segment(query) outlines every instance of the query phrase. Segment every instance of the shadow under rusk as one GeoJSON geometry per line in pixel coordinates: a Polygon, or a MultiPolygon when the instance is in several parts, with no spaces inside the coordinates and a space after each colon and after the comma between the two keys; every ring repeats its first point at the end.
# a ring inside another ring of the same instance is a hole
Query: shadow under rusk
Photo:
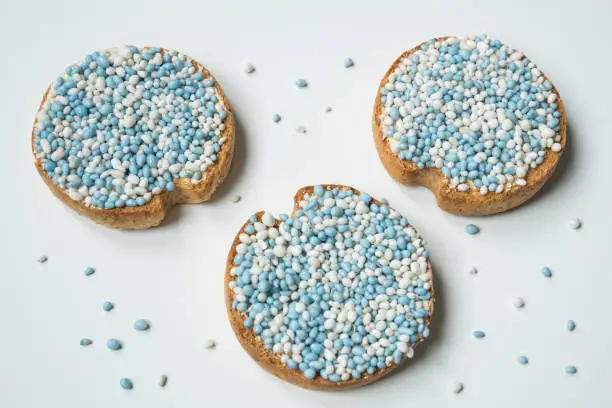
{"type": "Polygon", "coordinates": [[[566,142],[565,149],[557,166],[550,178],[528,203],[535,200],[542,199],[551,194],[554,193],[555,189],[559,189],[564,179],[567,179],[571,169],[576,167],[574,162],[576,159],[576,154],[575,150],[579,144],[573,143],[574,131],[573,127],[568,120],[566,130],[566,142]]]}
{"type": "Polygon", "coordinates": [[[445,317],[445,304],[442,298],[444,291],[443,286],[439,280],[439,275],[436,271],[436,262],[431,262],[434,276],[435,303],[432,318],[429,326],[430,332],[430,336],[417,345],[414,350],[414,357],[410,359],[405,358],[398,367],[393,370],[386,376],[375,382],[365,386],[345,391],[346,392],[360,392],[365,389],[369,389],[373,387],[395,386],[391,383],[402,380],[396,377],[412,375],[418,376],[418,366],[426,363],[429,353],[429,349],[436,346],[444,336],[443,330],[445,317]]]}
{"type": "Polygon", "coordinates": [[[444,290],[443,285],[440,281],[440,275],[438,272],[436,261],[431,261],[434,280],[435,300],[434,309],[429,327],[430,331],[430,335],[414,348],[414,358],[405,360],[382,381],[388,380],[399,375],[408,375],[403,372],[409,370],[416,370],[416,366],[421,364],[427,360],[428,350],[439,342],[443,335],[443,331],[445,316],[445,304],[443,297],[444,290]]]}
{"type": "Polygon", "coordinates": [[[217,189],[213,194],[211,198],[208,202],[204,202],[203,205],[227,199],[227,197],[233,190],[236,183],[245,173],[247,161],[247,139],[242,124],[234,112],[235,132],[235,140],[234,155],[228,176],[225,180],[217,189]]]}

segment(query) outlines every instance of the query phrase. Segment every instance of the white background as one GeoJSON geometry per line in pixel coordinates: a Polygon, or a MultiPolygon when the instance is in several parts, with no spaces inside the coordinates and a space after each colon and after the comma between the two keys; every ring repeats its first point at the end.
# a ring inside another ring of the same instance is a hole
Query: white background
{"type": "Polygon", "coordinates": [[[0,12],[0,91],[2,198],[0,202],[0,408],[52,407],[293,407],[504,407],[611,407],[612,328],[609,311],[612,285],[609,152],[612,148],[610,124],[611,8],[605,1],[394,1],[243,1],[149,1],[139,4],[122,0],[54,2],[2,1],[0,12]],[[226,319],[223,295],[225,258],[233,236],[250,214],[262,208],[277,213],[290,211],[293,194],[300,186],[317,183],[344,183],[386,199],[418,228],[429,245],[439,286],[431,339],[418,350],[414,361],[389,378],[359,390],[337,393],[309,392],[281,382],[257,367],[239,346],[226,319]],[[128,232],[109,230],[76,215],[54,198],[35,172],[30,151],[30,128],[43,91],[60,71],[89,52],[122,44],[153,45],[179,49],[206,65],[220,81],[233,106],[238,123],[235,157],[231,174],[211,203],[175,208],[163,226],[148,231],[128,232]],[[371,134],[371,113],[378,82],[392,61],[403,51],[434,36],[479,34],[484,32],[526,52],[554,82],[566,103],[569,125],[569,148],[552,180],[531,203],[506,214],[474,220],[440,212],[431,193],[423,188],[404,188],[391,180],[378,160],[371,134]],[[131,323],[140,316],[152,321],[149,333],[135,333],[131,323]],[[120,353],[112,353],[103,345],[110,336],[125,341],[120,353]],[[585,221],[582,230],[570,231],[566,222],[575,215],[585,221]],[[132,377],[136,388],[128,393],[119,387],[120,377],[132,377]],[[479,236],[467,236],[463,227],[471,221],[482,227],[479,236]],[[516,295],[526,298],[526,309],[517,312],[509,303],[516,295]],[[464,393],[455,396],[449,389],[455,380],[465,383],[464,393]],[[211,352],[202,348],[205,338],[215,338],[219,346],[211,352]],[[549,265],[555,275],[548,281],[539,274],[543,265],[549,265]],[[564,327],[569,317],[577,322],[576,332],[569,334],[564,327]],[[164,390],[155,385],[162,372],[170,377],[164,390]],[[117,304],[110,314],[100,310],[105,299],[117,304]],[[563,372],[566,365],[576,365],[579,371],[573,378],[563,372]],[[523,353],[531,359],[528,366],[517,365],[516,357],[523,353]],[[80,337],[92,337],[93,347],[78,347],[80,337]],[[348,70],[342,66],[346,55],[355,59],[355,67],[348,70]],[[477,329],[486,331],[488,337],[478,341],[470,334],[477,329]],[[295,88],[296,78],[308,79],[308,89],[295,88]],[[249,62],[258,68],[250,77],[242,71],[249,62]],[[82,276],[87,265],[98,269],[93,277],[82,276]],[[35,262],[42,253],[50,256],[47,265],[35,262]],[[232,193],[244,197],[239,204],[230,203],[232,193]],[[275,111],[284,117],[280,124],[271,122],[275,111]],[[299,124],[308,128],[305,136],[294,132],[299,124]],[[475,278],[467,273],[474,264],[480,272],[475,278]],[[326,104],[335,110],[324,114],[326,104]]]}

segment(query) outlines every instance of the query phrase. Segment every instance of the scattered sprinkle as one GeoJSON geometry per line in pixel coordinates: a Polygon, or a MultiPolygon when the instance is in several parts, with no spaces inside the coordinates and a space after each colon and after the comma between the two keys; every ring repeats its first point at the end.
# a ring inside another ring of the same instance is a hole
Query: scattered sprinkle
{"type": "Polygon", "coordinates": [[[345,68],[349,68],[354,66],[354,62],[350,57],[346,57],[344,61],[344,66],[345,68]]]}
{"type": "Polygon", "coordinates": [[[332,112],[332,107],[330,106],[326,106],[325,108],[325,112],[327,113],[332,112]]]}
{"type": "Polygon", "coordinates": [[[576,326],[575,321],[570,319],[570,320],[567,321],[567,329],[569,332],[573,332],[575,330],[576,326]]]}
{"type": "Polygon", "coordinates": [[[577,373],[577,368],[574,366],[566,366],[565,368],[565,372],[568,374],[573,375],[577,373]]]}
{"type": "Polygon", "coordinates": [[[456,381],[452,383],[451,389],[453,393],[458,394],[462,392],[464,388],[464,385],[460,382],[456,382],[456,381]]]}
{"type": "Polygon", "coordinates": [[[275,123],[279,123],[280,122],[282,118],[281,117],[278,113],[275,113],[272,118],[275,123]]]}
{"type": "Polygon", "coordinates": [[[438,168],[447,179],[449,187],[459,192],[477,192],[482,195],[499,194],[509,189],[527,185],[527,175],[543,162],[547,152],[559,152],[563,149],[561,131],[563,120],[553,85],[523,53],[487,36],[482,35],[429,41],[409,56],[402,59],[380,88],[380,128],[392,152],[401,160],[410,161],[420,168],[438,168]]]}
{"type": "Polygon", "coordinates": [[[306,80],[304,79],[297,79],[295,83],[298,88],[304,88],[308,86],[308,84],[306,80]]]}
{"type": "Polygon", "coordinates": [[[90,276],[94,274],[95,273],[95,269],[91,267],[87,267],[84,271],[84,275],[86,276],[90,276]]]}
{"type": "Polygon", "coordinates": [[[43,263],[47,262],[48,258],[46,255],[41,255],[37,260],[37,262],[42,264],[43,263]]]}
{"type": "Polygon", "coordinates": [[[582,224],[581,220],[577,218],[574,218],[570,220],[568,224],[570,228],[576,230],[580,228],[581,228],[582,224]]]}
{"type": "Polygon", "coordinates": [[[102,306],[104,311],[108,312],[114,309],[114,304],[108,301],[105,301],[102,306]]]}
{"type": "Polygon", "coordinates": [[[477,268],[473,266],[469,271],[469,274],[473,275],[477,275],[478,273],[478,272],[477,268]]]}
{"type": "Polygon", "coordinates": [[[216,342],[212,339],[206,339],[204,342],[204,347],[207,349],[212,349],[216,347],[216,342]]]}
{"type": "Polygon", "coordinates": [[[523,298],[521,297],[517,297],[513,299],[512,304],[515,308],[520,309],[524,307],[525,306],[525,302],[523,298]]]}
{"type": "Polygon", "coordinates": [[[133,325],[133,328],[138,331],[146,331],[150,329],[150,325],[149,324],[146,320],[142,319],[139,319],[135,321],[133,325]]]}
{"type": "Polygon", "coordinates": [[[296,132],[303,134],[305,134],[307,132],[305,127],[303,126],[299,126],[296,128],[296,132]]]}
{"type": "Polygon", "coordinates": [[[233,203],[238,203],[241,199],[242,198],[241,196],[236,194],[237,195],[233,195],[230,197],[230,201],[233,203]]]}
{"type": "Polygon", "coordinates": [[[92,344],[94,342],[90,339],[88,338],[84,338],[80,340],[80,345],[83,346],[88,346],[92,344]]]}
{"type": "Polygon", "coordinates": [[[465,228],[466,232],[471,235],[473,235],[479,233],[480,230],[479,227],[473,224],[468,224],[465,228]]]}
{"type": "Polygon", "coordinates": [[[255,66],[249,63],[250,64],[247,64],[244,70],[245,73],[250,74],[254,72],[255,72],[256,69],[255,66]]]}
{"type": "Polygon", "coordinates": [[[131,380],[128,378],[122,378],[120,381],[120,385],[123,389],[127,390],[131,390],[133,388],[133,384],[131,380]]]}
{"type": "Polygon", "coordinates": [[[529,363],[529,359],[525,356],[522,355],[517,357],[517,362],[521,365],[527,365],[529,363]]]}
{"type": "Polygon", "coordinates": [[[485,333],[482,331],[474,331],[473,334],[474,337],[478,339],[481,339],[485,337],[485,333]]]}
{"type": "Polygon", "coordinates": [[[541,271],[542,275],[547,278],[551,278],[552,276],[552,272],[550,268],[548,267],[543,267],[541,271]]]}
{"type": "Polygon", "coordinates": [[[166,386],[168,378],[167,375],[164,374],[160,376],[158,383],[159,387],[163,387],[162,388],[166,386]]]}
{"type": "Polygon", "coordinates": [[[119,340],[115,339],[109,339],[106,344],[109,349],[113,351],[117,351],[122,349],[122,344],[119,340]]]}

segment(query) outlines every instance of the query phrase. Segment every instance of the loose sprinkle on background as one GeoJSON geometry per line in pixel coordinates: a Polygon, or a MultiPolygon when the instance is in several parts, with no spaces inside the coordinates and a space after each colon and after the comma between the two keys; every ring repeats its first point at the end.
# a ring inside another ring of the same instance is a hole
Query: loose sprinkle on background
{"type": "Polygon", "coordinates": [[[456,382],[456,381],[452,383],[452,388],[451,388],[453,393],[458,394],[462,392],[464,388],[464,385],[460,382],[456,382]]]}
{"type": "Polygon", "coordinates": [[[468,224],[465,229],[468,234],[473,235],[479,233],[480,230],[479,227],[473,224],[468,224]]]}
{"type": "Polygon", "coordinates": [[[166,386],[168,378],[167,375],[164,374],[160,376],[158,383],[159,386],[163,388],[164,387],[166,386]]]}
{"type": "Polygon", "coordinates": [[[515,297],[517,298],[513,299],[512,303],[515,308],[520,309],[524,307],[525,306],[525,302],[523,298],[521,297],[515,297]]]}
{"type": "Polygon", "coordinates": [[[150,329],[150,325],[147,320],[143,319],[138,319],[134,322],[133,327],[134,329],[138,331],[146,331],[150,329]]]}
{"type": "Polygon", "coordinates": [[[131,390],[133,388],[133,384],[131,380],[128,378],[122,378],[120,381],[120,385],[123,389],[127,390],[131,390]]]}
{"type": "Polygon", "coordinates": [[[109,349],[113,351],[117,351],[122,349],[122,344],[119,340],[115,339],[109,339],[106,344],[109,349]]]}
{"type": "Polygon", "coordinates": [[[84,338],[80,340],[80,345],[83,346],[88,346],[92,344],[94,342],[90,339],[88,338],[84,338]]]}
{"type": "Polygon", "coordinates": [[[582,224],[581,220],[577,218],[574,218],[570,220],[568,224],[570,228],[576,230],[580,228],[581,228],[582,224]]]}
{"type": "Polygon", "coordinates": [[[481,339],[485,337],[485,333],[482,331],[474,331],[473,334],[474,337],[478,339],[481,339]]]}

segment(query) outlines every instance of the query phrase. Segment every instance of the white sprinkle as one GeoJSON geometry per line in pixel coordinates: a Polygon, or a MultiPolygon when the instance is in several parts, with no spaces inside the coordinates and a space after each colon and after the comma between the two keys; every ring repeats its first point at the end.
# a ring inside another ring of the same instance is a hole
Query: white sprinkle
{"type": "Polygon", "coordinates": [[[524,307],[525,306],[525,302],[523,298],[519,297],[515,297],[517,298],[513,299],[512,304],[515,308],[520,309],[524,307]]]}
{"type": "Polygon", "coordinates": [[[81,201],[85,198],[82,194],[75,190],[70,190],[69,193],[70,198],[73,200],[77,201],[81,201]]]}
{"type": "Polygon", "coordinates": [[[126,128],[132,128],[136,123],[136,117],[134,116],[128,116],[123,119],[123,126],[126,128]]]}
{"type": "Polygon", "coordinates": [[[47,154],[51,152],[51,148],[50,144],[47,139],[40,139],[40,144],[41,148],[45,154],[47,154]]]}
{"type": "Polygon", "coordinates": [[[256,69],[255,66],[249,63],[250,64],[247,64],[244,70],[245,73],[250,74],[254,72],[255,72],[256,69]]]}
{"type": "Polygon", "coordinates": [[[207,349],[212,349],[216,347],[216,342],[212,339],[206,339],[204,342],[204,347],[207,349]]]}
{"type": "Polygon", "coordinates": [[[368,207],[363,201],[359,201],[355,209],[355,212],[358,214],[364,214],[370,211],[368,207]]]}
{"type": "Polygon", "coordinates": [[[502,129],[505,131],[507,131],[513,128],[514,126],[511,120],[509,119],[505,119],[502,123],[502,129]]]}
{"type": "Polygon", "coordinates": [[[301,134],[305,134],[306,132],[306,128],[303,126],[299,126],[296,128],[296,132],[301,134]]]}
{"type": "Polygon", "coordinates": [[[62,147],[58,147],[51,155],[51,160],[55,161],[56,162],[60,160],[64,157],[64,150],[62,147]]]}
{"type": "Polygon", "coordinates": [[[461,383],[456,381],[452,383],[451,389],[453,393],[458,394],[462,392],[464,388],[464,385],[461,383]]]}
{"type": "Polygon", "coordinates": [[[48,258],[46,255],[41,255],[37,260],[37,262],[42,264],[43,263],[47,262],[48,258]]]}
{"type": "Polygon", "coordinates": [[[233,195],[230,197],[230,201],[233,203],[237,203],[241,200],[241,196],[236,194],[237,195],[233,195]]]}
{"type": "Polygon", "coordinates": [[[270,227],[274,226],[275,222],[275,220],[271,213],[265,212],[262,216],[262,222],[265,226],[270,227]]]}
{"type": "Polygon", "coordinates": [[[570,220],[568,224],[570,228],[576,230],[580,228],[581,228],[582,224],[581,220],[577,218],[574,218],[570,220]]]}

